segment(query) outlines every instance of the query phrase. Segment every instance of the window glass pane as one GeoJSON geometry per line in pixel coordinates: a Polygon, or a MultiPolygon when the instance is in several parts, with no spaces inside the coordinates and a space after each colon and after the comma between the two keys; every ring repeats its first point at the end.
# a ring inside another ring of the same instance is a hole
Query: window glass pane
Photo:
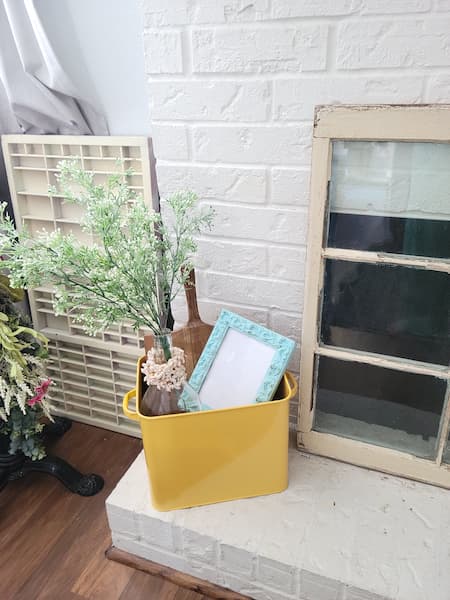
{"type": "Polygon", "coordinates": [[[447,273],[402,266],[380,265],[337,260],[327,260],[325,266],[325,277],[321,327],[321,341],[329,345],[406,358],[445,366],[450,361],[450,278],[447,273]]]}
{"type": "Polygon", "coordinates": [[[320,357],[317,374],[316,389],[316,405],[314,430],[338,435],[410,453],[424,458],[434,458],[436,453],[436,442],[447,382],[437,378],[324,357],[320,357]]]}
{"type": "Polygon", "coordinates": [[[333,145],[333,154],[330,187],[330,218],[328,240],[328,246],[371,251],[377,251],[442,258],[450,258],[449,226],[450,206],[450,144],[438,143],[335,141],[333,145]]]}
{"type": "Polygon", "coordinates": [[[446,259],[450,258],[450,222],[441,220],[409,219],[403,218],[335,213],[330,213],[328,246],[332,247],[357,250],[442,258],[446,259]]]}

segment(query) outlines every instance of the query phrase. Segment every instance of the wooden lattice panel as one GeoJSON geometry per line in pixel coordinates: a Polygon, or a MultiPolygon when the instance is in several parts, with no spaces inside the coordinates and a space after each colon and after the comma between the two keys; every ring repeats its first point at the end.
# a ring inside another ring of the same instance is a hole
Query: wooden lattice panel
{"type": "MultiPolygon", "coordinates": [[[[151,204],[151,184],[148,139],[143,137],[49,136],[4,135],[2,143],[15,217],[18,229],[25,225],[33,235],[41,230],[70,232],[89,245],[93,240],[81,229],[80,224],[83,215],[80,207],[63,201],[56,178],[58,162],[64,159],[77,159],[84,169],[93,173],[95,183],[100,184],[111,174],[122,173],[131,189],[142,195],[150,210],[151,204]],[[132,174],[126,174],[132,168],[132,174]],[[54,187],[56,191],[48,191],[54,187]]],[[[135,385],[136,359],[142,354],[144,329],[136,332],[126,322],[92,337],[87,335],[70,315],[54,315],[51,289],[39,288],[29,292],[30,307],[34,326],[50,338],[50,362],[49,373],[55,382],[52,397],[56,412],[84,422],[135,435],[139,434],[137,428],[122,415],[121,405],[123,394],[135,385]]]]}

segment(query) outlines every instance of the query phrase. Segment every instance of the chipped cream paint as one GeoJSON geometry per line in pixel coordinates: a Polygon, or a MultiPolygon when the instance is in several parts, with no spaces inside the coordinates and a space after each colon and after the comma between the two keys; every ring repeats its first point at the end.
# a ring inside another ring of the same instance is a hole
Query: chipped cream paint
{"type": "Polygon", "coordinates": [[[412,256],[408,257],[397,255],[374,252],[352,250],[333,248],[326,248],[321,251],[324,258],[331,258],[352,261],[362,261],[366,263],[380,264],[401,265],[433,270],[445,272],[450,274],[450,262],[446,260],[430,259],[412,256]]]}
{"type": "Polygon", "coordinates": [[[379,140],[416,141],[450,141],[450,104],[441,105],[381,105],[359,106],[324,106],[316,108],[314,126],[314,138],[321,139],[379,140]]]}
{"type": "Polygon", "coordinates": [[[448,368],[407,360],[327,347],[319,347],[317,326],[322,288],[324,262],[325,258],[360,261],[374,263],[406,265],[450,273],[450,264],[448,260],[429,260],[421,258],[331,248],[323,249],[325,214],[327,204],[331,157],[331,142],[336,139],[450,142],[450,105],[410,106],[381,106],[325,106],[316,108],[313,138],[312,171],[310,199],[311,211],[307,255],[307,269],[302,340],[302,355],[300,369],[300,398],[298,428],[298,445],[300,449],[356,464],[450,488],[450,466],[441,463],[450,427],[449,387],[440,426],[436,462],[420,459],[408,454],[334,435],[312,431],[314,414],[313,372],[315,355],[326,355],[342,359],[381,365],[403,371],[428,374],[449,380],[450,372],[448,368]]]}
{"type": "Polygon", "coordinates": [[[427,363],[394,357],[376,354],[370,354],[357,350],[351,350],[323,345],[316,348],[316,354],[320,356],[325,356],[338,359],[367,364],[387,368],[392,368],[411,373],[419,373],[448,380],[449,374],[449,370],[446,366],[440,365],[431,365],[427,363]]]}
{"type": "Polygon", "coordinates": [[[449,600],[450,578],[448,559],[450,552],[450,494],[445,490],[291,450],[289,487],[284,493],[159,514],[151,505],[144,456],[140,455],[107,500],[107,510],[114,546],[217,583],[259,599],[363,600],[449,600]],[[263,568],[268,565],[276,572],[270,580],[263,568]]]}
{"type": "MultiPolygon", "coordinates": [[[[436,460],[436,464],[439,465],[442,463],[443,456],[446,445],[449,438],[450,424],[450,383],[447,387],[446,398],[444,405],[445,407],[443,417],[441,420],[439,433],[437,438],[439,439],[436,460]]],[[[450,466],[446,468],[450,471],[450,466]]]]}
{"type": "Polygon", "coordinates": [[[300,367],[300,375],[299,398],[303,400],[299,401],[299,421],[300,429],[311,430],[313,414],[311,410],[312,386],[314,363],[313,343],[317,336],[317,326],[320,291],[320,283],[323,279],[323,264],[320,253],[322,248],[323,230],[329,178],[331,170],[331,149],[330,140],[314,139],[312,153],[312,167],[310,193],[310,201],[311,205],[307,249],[307,266],[309,274],[305,281],[305,298],[302,341],[302,359],[300,367]]]}

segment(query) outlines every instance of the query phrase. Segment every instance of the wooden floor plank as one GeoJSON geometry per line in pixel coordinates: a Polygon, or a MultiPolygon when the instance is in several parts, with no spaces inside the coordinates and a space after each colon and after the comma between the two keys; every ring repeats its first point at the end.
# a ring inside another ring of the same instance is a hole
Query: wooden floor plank
{"type": "Polygon", "coordinates": [[[194,591],[186,590],[182,588],[178,588],[178,589],[175,595],[174,600],[202,600],[206,598],[206,597],[195,592],[194,591]]]}
{"type": "Polygon", "coordinates": [[[53,486],[42,478],[37,477],[36,474],[32,474],[27,482],[24,480],[15,482],[14,485],[7,486],[0,494],[0,548],[7,550],[14,539],[23,534],[24,530],[29,529],[32,525],[35,515],[41,511],[45,511],[51,503],[50,499],[58,484],[55,480],[53,486]],[[20,496],[20,506],[24,508],[19,516],[15,506],[20,496]]]}
{"type": "MultiPolygon", "coordinates": [[[[104,560],[104,550],[109,538],[109,533],[104,505],[105,500],[116,484],[117,476],[113,476],[113,471],[124,472],[135,456],[135,449],[130,453],[120,446],[120,453],[113,452],[117,446],[117,440],[114,435],[106,435],[98,428],[93,434],[97,464],[102,466],[96,470],[105,478],[105,486],[102,492],[91,498],[83,498],[84,502],[78,502],[79,508],[72,521],[68,521],[61,535],[47,554],[46,560],[34,574],[34,585],[43,590],[42,594],[53,594],[55,598],[62,591],[66,592],[72,589],[79,578],[80,574],[96,556],[104,560]],[[49,578],[49,572],[54,572],[53,576],[49,578]]],[[[85,462],[87,472],[95,470],[95,457],[91,454],[85,462]]],[[[33,582],[29,582],[22,592],[26,592],[33,586],[33,582]]],[[[35,600],[42,600],[38,594],[35,600]]]]}
{"type": "Polygon", "coordinates": [[[167,592],[168,588],[165,581],[159,578],[150,576],[140,571],[135,571],[127,586],[122,593],[119,600],[134,600],[138,598],[144,598],[147,600],[159,600],[163,598],[168,600],[166,595],[162,596],[163,592],[167,592]]]}
{"type": "MultiPolygon", "coordinates": [[[[68,525],[73,523],[78,524],[80,512],[93,502],[98,497],[90,498],[81,498],[65,489],[59,482],[55,483],[54,479],[47,475],[41,475],[42,479],[48,481],[52,491],[45,504],[28,519],[17,536],[6,546],[4,554],[10,557],[8,562],[15,561],[20,557],[20,578],[13,569],[0,578],[0,599],[7,593],[20,592],[19,597],[38,597],[39,593],[45,591],[44,587],[36,576],[42,569],[47,570],[49,559],[55,547],[62,546],[59,542],[66,532],[68,525]],[[39,592],[37,592],[33,580],[36,585],[39,592]]],[[[77,459],[73,461],[75,465],[88,463],[92,454],[96,452],[99,436],[95,430],[89,438],[84,438],[77,433],[72,431],[67,434],[67,442],[78,446],[77,459]]],[[[63,545],[65,553],[71,545],[67,543],[63,545]]],[[[21,501],[20,494],[15,501],[18,505],[21,501]]],[[[64,555],[59,557],[60,565],[64,560],[64,555]]],[[[58,574],[59,570],[53,572],[53,578],[58,574]]],[[[33,486],[34,478],[28,483],[33,486]]],[[[14,486],[14,482],[9,485],[11,490],[14,486]]],[[[26,514],[26,506],[22,512],[26,514]]],[[[52,573],[51,569],[48,574],[52,573]]]]}
{"type": "Polygon", "coordinates": [[[158,577],[106,559],[104,553],[111,543],[105,508],[105,500],[141,449],[141,440],[89,426],[76,423],[51,449],[52,453],[64,458],[84,473],[96,472],[105,478],[105,488],[97,495],[90,498],[83,498],[69,492],[56,480],[47,475],[31,474],[23,480],[12,482],[0,493],[0,555],[2,563],[0,582],[0,600],[205,600],[209,597],[191,591],[158,577]]]}
{"type": "MultiPolygon", "coordinates": [[[[29,521],[33,521],[35,513],[46,512],[51,504],[47,498],[52,495],[61,484],[55,479],[47,475],[32,473],[24,479],[16,481],[6,487],[0,495],[0,547],[7,548],[11,540],[20,536],[19,530],[23,528],[28,530],[30,526],[29,521]],[[17,510],[11,510],[11,503],[17,502],[18,497],[23,508],[20,512],[20,519],[17,518],[18,514],[17,510]]],[[[67,434],[71,447],[83,446],[82,431],[76,428],[67,434]]],[[[67,449],[61,445],[60,439],[50,448],[62,458],[67,458],[67,449]]],[[[77,458],[82,460],[82,451],[77,451],[77,458]]],[[[89,446],[86,451],[90,451],[89,446]]]]}
{"type": "MultiPolygon", "coordinates": [[[[119,598],[135,572],[133,569],[124,565],[115,565],[109,561],[105,564],[104,552],[100,551],[96,551],[85,568],[79,575],[72,589],[73,592],[88,600],[108,598],[119,598]],[[122,567],[118,570],[116,566],[122,567]]],[[[110,536],[105,536],[106,544],[110,536]]]]}

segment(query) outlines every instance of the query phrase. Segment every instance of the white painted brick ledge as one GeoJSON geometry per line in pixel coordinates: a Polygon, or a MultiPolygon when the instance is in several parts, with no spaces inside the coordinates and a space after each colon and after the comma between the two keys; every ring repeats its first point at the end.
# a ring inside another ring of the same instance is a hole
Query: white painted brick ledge
{"type": "Polygon", "coordinates": [[[444,490],[293,451],[290,456],[290,485],[285,493],[183,510],[161,513],[151,507],[144,455],[139,456],[107,500],[107,510],[114,545],[121,549],[234,590],[260,600],[448,600],[450,587],[450,494],[444,490]]]}

